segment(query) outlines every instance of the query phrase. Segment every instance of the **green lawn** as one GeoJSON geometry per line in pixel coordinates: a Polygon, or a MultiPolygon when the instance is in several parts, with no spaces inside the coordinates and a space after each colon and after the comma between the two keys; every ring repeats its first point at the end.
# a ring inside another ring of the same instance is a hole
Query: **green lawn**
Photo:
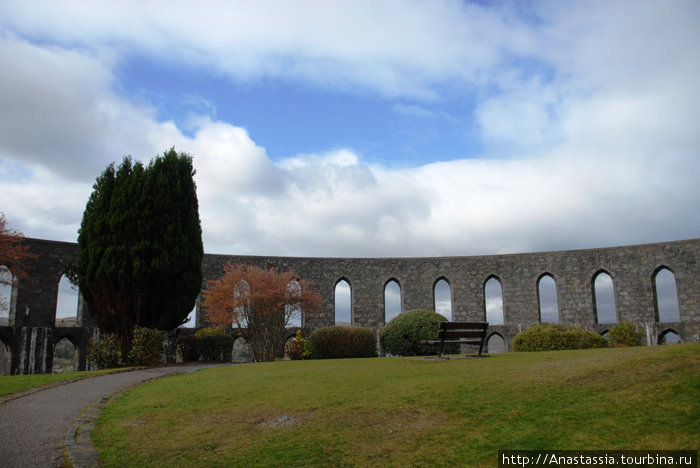
{"type": "Polygon", "coordinates": [[[35,388],[46,386],[58,382],[76,380],[118,371],[113,369],[111,370],[70,372],[51,374],[37,374],[9,376],[0,376],[0,397],[11,394],[35,388]]]}
{"type": "Polygon", "coordinates": [[[233,366],[160,379],[136,388],[107,407],[92,435],[103,466],[444,466],[497,466],[498,449],[697,449],[700,432],[700,344],[680,344],[667,346],[530,353],[508,353],[480,359],[453,359],[448,361],[396,358],[282,362],[233,366]]]}

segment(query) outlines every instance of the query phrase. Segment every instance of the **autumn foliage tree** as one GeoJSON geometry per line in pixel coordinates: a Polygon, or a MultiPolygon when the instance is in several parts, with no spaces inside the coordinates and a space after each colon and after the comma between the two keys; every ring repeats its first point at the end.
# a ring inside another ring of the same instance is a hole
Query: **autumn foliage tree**
{"type": "MultiPolygon", "coordinates": [[[[28,278],[23,265],[24,260],[35,257],[23,243],[24,238],[22,234],[9,228],[4,213],[0,213],[0,285],[7,286],[11,286],[13,282],[13,276],[17,278],[28,278]]],[[[0,296],[0,308],[6,308],[10,299],[0,296]]]]}
{"type": "Polygon", "coordinates": [[[286,334],[286,328],[297,310],[301,310],[305,316],[316,313],[320,309],[321,295],[310,288],[310,283],[299,278],[293,270],[278,272],[272,268],[266,269],[250,265],[228,264],[224,268],[224,275],[218,280],[207,280],[207,289],[203,293],[203,302],[204,316],[208,322],[221,328],[231,325],[238,328],[241,335],[247,342],[256,361],[272,361],[286,334]]]}

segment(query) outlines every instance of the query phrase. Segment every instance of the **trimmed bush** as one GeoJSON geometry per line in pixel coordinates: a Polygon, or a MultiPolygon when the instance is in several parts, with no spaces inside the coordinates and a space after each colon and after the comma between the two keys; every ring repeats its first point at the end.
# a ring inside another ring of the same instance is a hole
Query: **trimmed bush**
{"type": "Polygon", "coordinates": [[[118,368],[121,363],[121,353],[117,337],[113,334],[103,334],[98,338],[91,339],[88,345],[88,352],[87,356],[88,360],[92,362],[100,369],[118,368]]]}
{"type": "MultiPolygon", "coordinates": [[[[383,329],[380,334],[380,342],[385,352],[393,355],[406,356],[423,356],[437,354],[437,346],[421,344],[421,341],[434,339],[441,321],[448,321],[445,317],[430,310],[412,310],[403,313],[392,319],[383,329]]],[[[459,352],[459,345],[455,344],[445,345],[444,353],[454,354],[459,352]]]]}
{"type": "Polygon", "coordinates": [[[610,329],[608,333],[612,343],[621,345],[632,346],[639,346],[645,333],[637,330],[637,326],[635,324],[624,321],[617,324],[610,329]]]}
{"type": "Polygon", "coordinates": [[[177,339],[177,351],[184,362],[198,361],[200,356],[200,348],[199,337],[192,335],[185,336],[179,336],[177,339]]]}
{"type": "Polygon", "coordinates": [[[285,346],[285,352],[289,357],[290,359],[295,360],[308,359],[311,354],[309,348],[308,341],[302,335],[301,330],[298,330],[296,336],[292,341],[288,341],[285,346]]]}
{"type": "Polygon", "coordinates": [[[329,326],[315,330],[311,335],[309,340],[311,355],[312,359],[341,358],[353,358],[376,357],[377,353],[376,347],[377,341],[374,332],[368,328],[358,327],[329,326]]]}
{"type": "Polygon", "coordinates": [[[514,338],[512,347],[513,351],[539,351],[573,349],[602,348],[610,346],[607,339],[593,332],[574,326],[567,326],[560,324],[540,323],[521,332],[514,338]]]}
{"type": "Polygon", "coordinates": [[[132,347],[128,355],[128,362],[133,365],[146,366],[152,366],[163,362],[163,357],[165,342],[167,339],[167,332],[165,331],[140,327],[135,327],[134,331],[132,347]]]}

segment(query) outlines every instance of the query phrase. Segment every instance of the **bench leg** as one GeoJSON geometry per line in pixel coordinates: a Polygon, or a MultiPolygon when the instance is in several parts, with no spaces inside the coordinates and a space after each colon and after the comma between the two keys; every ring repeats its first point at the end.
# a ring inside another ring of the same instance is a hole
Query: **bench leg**
{"type": "Polygon", "coordinates": [[[442,355],[444,347],[444,341],[445,340],[441,341],[439,352],[439,359],[442,359],[442,355]]]}

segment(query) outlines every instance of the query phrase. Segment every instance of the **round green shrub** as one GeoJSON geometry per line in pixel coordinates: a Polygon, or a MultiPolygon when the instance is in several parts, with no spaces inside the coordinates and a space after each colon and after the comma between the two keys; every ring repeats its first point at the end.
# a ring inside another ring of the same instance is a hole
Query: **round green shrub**
{"type": "Polygon", "coordinates": [[[309,336],[309,346],[312,359],[345,358],[353,358],[376,357],[377,353],[376,347],[377,343],[376,337],[374,333],[371,329],[360,327],[336,326],[330,326],[317,329],[309,336]]]}
{"type": "Polygon", "coordinates": [[[624,321],[617,324],[610,329],[608,333],[610,340],[615,344],[630,346],[639,346],[645,333],[637,330],[637,326],[635,324],[624,321]]]}
{"type": "MultiPolygon", "coordinates": [[[[425,356],[437,353],[437,347],[433,345],[420,344],[422,340],[434,340],[441,321],[448,321],[445,317],[430,310],[410,310],[395,317],[384,327],[380,334],[380,342],[385,352],[393,355],[408,356],[425,356]]],[[[459,345],[449,343],[443,352],[447,354],[454,354],[459,352],[459,345]]]]}
{"type": "Polygon", "coordinates": [[[610,346],[607,339],[593,332],[574,326],[567,326],[559,324],[544,323],[540,323],[521,332],[514,338],[512,346],[513,351],[542,351],[572,349],[602,348],[610,346]]]}

